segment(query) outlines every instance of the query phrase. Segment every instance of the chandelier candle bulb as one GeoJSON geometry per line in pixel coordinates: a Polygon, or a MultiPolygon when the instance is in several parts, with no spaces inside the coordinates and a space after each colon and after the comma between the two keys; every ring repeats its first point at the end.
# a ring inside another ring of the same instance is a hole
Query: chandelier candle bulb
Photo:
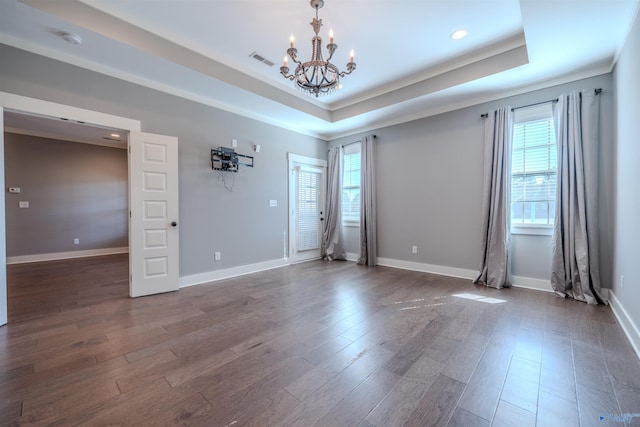
{"type": "Polygon", "coordinates": [[[330,29],[329,34],[330,43],[334,43],[334,34],[332,29],[330,29]]]}
{"type": "Polygon", "coordinates": [[[350,52],[350,62],[354,62],[354,51],[353,48],[350,52]]]}
{"type": "Polygon", "coordinates": [[[290,43],[290,48],[293,48],[294,47],[294,43],[295,39],[293,34],[291,34],[289,39],[290,43]]]}

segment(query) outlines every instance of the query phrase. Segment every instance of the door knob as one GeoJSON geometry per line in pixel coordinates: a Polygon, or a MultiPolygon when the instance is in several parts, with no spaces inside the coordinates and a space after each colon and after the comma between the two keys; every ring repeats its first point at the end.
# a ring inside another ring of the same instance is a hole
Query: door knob
{"type": "Polygon", "coordinates": [[[178,226],[177,225],[177,223],[178,222],[175,221],[171,222],[171,226],[174,227],[178,226]]]}

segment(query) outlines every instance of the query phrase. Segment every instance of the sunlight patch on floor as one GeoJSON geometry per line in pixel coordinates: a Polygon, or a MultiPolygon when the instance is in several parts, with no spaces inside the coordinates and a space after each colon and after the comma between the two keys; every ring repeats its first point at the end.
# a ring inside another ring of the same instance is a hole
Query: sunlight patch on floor
{"type": "Polygon", "coordinates": [[[464,293],[460,294],[454,294],[451,296],[462,298],[474,300],[487,303],[494,304],[502,303],[507,302],[506,300],[488,297],[484,297],[482,296],[469,293],[464,293]]]}

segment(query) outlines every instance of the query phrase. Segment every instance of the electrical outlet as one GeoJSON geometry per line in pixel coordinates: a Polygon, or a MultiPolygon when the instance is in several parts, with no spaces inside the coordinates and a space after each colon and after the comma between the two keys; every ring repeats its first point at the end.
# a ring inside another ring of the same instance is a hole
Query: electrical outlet
{"type": "Polygon", "coordinates": [[[214,260],[216,261],[220,261],[221,259],[221,253],[219,252],[215,252],[214,255],[214,260]]]}
{"type": "Polygon", "coordinates": [[[237,140],[236,139],[232,139],[232,148],[237,148],[238,144],[237,140]]]}
{"type": "Polygon", "coordinates": [[[19,208],[29,208],[29,202],[27,201],[19,201],[19,208]]]}
{"type": "Polygon", "coordinates": [[[418,252],[418,247],[416,246],[412,246],[412,252],[413,254],[417,254],[418,252]]]}
{"type": "Polygon", "coordinates": [[[79,245],[79,238],[74,238],[73,240],[73,244],[75,245],[79,245]]]}

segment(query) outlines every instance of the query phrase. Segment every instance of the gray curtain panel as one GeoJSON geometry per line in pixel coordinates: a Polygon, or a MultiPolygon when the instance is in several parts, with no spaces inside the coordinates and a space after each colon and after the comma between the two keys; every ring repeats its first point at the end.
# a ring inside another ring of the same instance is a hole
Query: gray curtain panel
{"type": "Polygon", "coordinates": [[[346,254],[343,241],[342,234],[341,203],[342,183],[341,177],[342,173],[341,163],[343,156],[343,147],[334,147],[329,150],[327,171],[328,177],[327,200],[324,220],[323,239],[321,248],[322,252],[322,258],[326,260],[346,260],[346,254]]]}
{"type": "Polygon", "coordinates": [[[598,154],[600,96],[591,91],[574,91],[560,96],[556,105],[554,120],[558,145],[558,188],[556,202],[556,210],[552,246],[552,268],[551,283],[556,294],[592,304],[598,304],[597,295],[601,287],[599,273],[598,250],[598,154]]]}
{"type": "Polygon", "coordinates": [[[481,262],[478,275],[474,282],[498,289],[511,286],[511,279],[509,249],[510,241],[510,191],[511,169],[511,147],[513,123],[513,115],[511,107],[503,107],[488,114],[484,124],[484,170],[482,220],[482,245],[481,262]]]}
{"type": "Polygon", "coordinates": [[[377,253],[376,201],[375,168],[375,146],[373,136],[365,136],[361,142],[361,201],[360,224],[360,255],[357,263],[363,265],[372,266],[376,265],[377,253]]]}

